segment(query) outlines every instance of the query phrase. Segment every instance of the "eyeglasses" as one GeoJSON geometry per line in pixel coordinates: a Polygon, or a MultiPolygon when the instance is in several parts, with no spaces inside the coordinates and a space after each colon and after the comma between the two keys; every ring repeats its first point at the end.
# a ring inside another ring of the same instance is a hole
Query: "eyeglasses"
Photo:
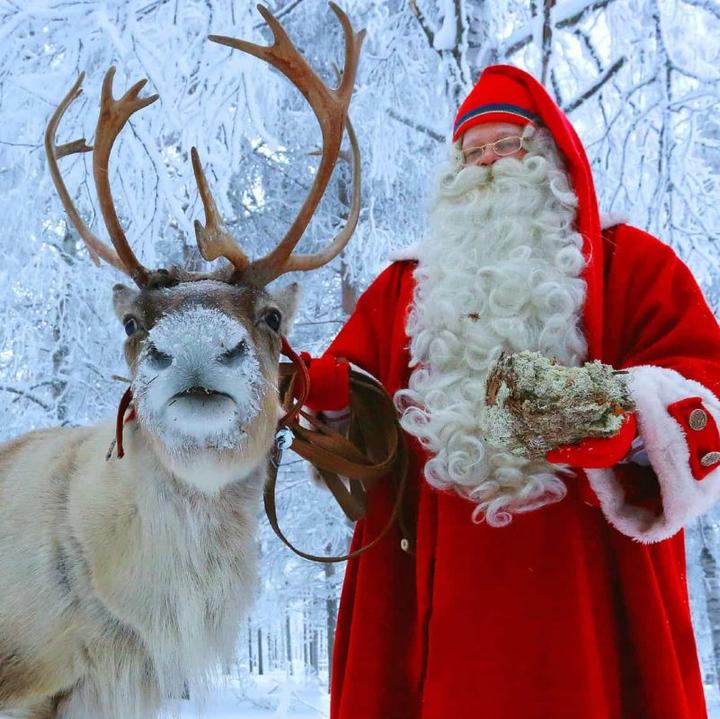
{"type": "Polygon", "coordinates": [[[486,148],[490,147],[497,156],[502,157],[508,156],[513,154],[524,148],[524,141],[522,137],[518,136],[513,136],[500,139],[492,143],[487,143],[480,146],[463,149],[463,164],[467,165],[474,164],[480,161],[484,154],[486,148]]]}

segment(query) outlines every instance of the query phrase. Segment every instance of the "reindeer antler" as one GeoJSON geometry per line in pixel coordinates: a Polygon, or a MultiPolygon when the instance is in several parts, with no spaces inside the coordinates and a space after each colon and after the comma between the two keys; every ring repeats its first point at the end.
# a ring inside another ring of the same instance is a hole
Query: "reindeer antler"
{"type": "Polygon", "coordinates": [[[193,169],[206,216],[206,225],[204,226],[196,219],[194,225],[198,248],[203,258],[208,262],[222,256],[229,260],[237,270],[244,270],[249,264],[249,259],[223,224],[211,193],[208,186],[196,147],[191,147],[191,156],[193,169]]]}
{"type": "Polygon", "coordinates": [[[133,113],[159,99],[157,94],[143,99],[137,96],[148,80],[142,80],[131,87],[119,101],[112,97],[112,87],[115,70],[112,66],[106,73],[102,87],[101,106],[97,127],[94,147],[87,145],[84,138],[58,146],[54,143],[58,125],[70,105],[82,92],[83,72],[63,99],[49,121],[45,135],[45,148],[52,178],[65,210],[87,246],[93,261],[98,265],[101,258],[129,276],[141,287],[147,283],[150,273],[136,258],[129,245],[118,219],[114,206],[109,180],[108,163],[114,141],[133,113]],[[115,250],[100,240],[91,232],[78,213],[60,173],[57,160],[64,156],[85,152],[93,152],[93,174],[103,217],[115,250]]]}
{"type": "Polygon", "coordinates": [[[146,83],[148,79],[138,80],[118,101],[113,98],[112,89],[115,72],[115,67],[111,66],[105,76],[102,88],[100,113],[98,119],[93,157],[93,172],[102,213],[113,244],[120,258],[128,269],[130,275],[140,288],[148,282],[149,272],[137,259],[129,245],[116,213],[109,180],[108,163],[113,144],[119,133],[128,121],[132,114],[156,101],[160,95],[156,94],[146,98],[138,98],[139,93],[146,83]]]}
{"type": "Polygon", "coordinates": [[[65,209],[70,219],[88,248],[89,253],[94,263],[99,266],[100,258],[124,273],[130,274],[114,250],[99,239],[89,229],[80,216],[71,198],[58,167],[58,159],[68,155],[87,152],[91,152],[93,148],[87,145],[85,137],[59,146],[54,143],[58,125],[68,108],[82,92],[82,83],[85,76],[83,72],[55,110],[47,126],[45,136],[45,146],[51,177],[65,209]]]}
{"type": "MultiPolygon", "coordinates": [[[[347,115],[365,30],[355,33],[347,16],[335,3],[329,2],[330,6],[342,25],[345,41],[345,63],[341,81],[336,89],[330,89],[313,70],[294,45],[276,18],[262,5],[256,6],[274,35],[274,44],[263,46],[230,37],[211,35],[210,40],[251,54],[272,65],[285,75],[300,91],[313,109],[321,128],[323,141],[322,157],[312,186],[297,216],[285,236],[275,249],[267,255],[247,265],[255,281],[264,285],[288,271],[314,269],[332,260],[346,245],[356,226],[360,205],[360,154],[355,135],[347,115]],[[344,126],[347,126],[353,153],[353,202],[345,226],[326,250],[315,254],[292,256],[293,251],[308,225],[326,189],[339,154],[344,126]]],[[[207,213],[208,203],[203,199],[207,213]]]]}
{"type": "MultiPolygon", "coordinates": [[[[365,30],[355,33],[347,16],[334,2],[329,5],[342,25],[345,42],[345,65],[337,87],[331,90],[313,70],[299,52],[275,17],[261,4],[258,9],[273,33],[274,43],[267,47],[224,36],[209,36],[211,40],[251,54],[276,67],[297,87],[310,104],[320,124],[323,140],[322,157],[312,186],[297,216],[285,236],[275,249],[266,256],[251,262],[223,224],[208,186],[196,148],[191,151],[193,168],[206,215],[206,224],[195,221],[196,238],[201,255],[208,261],[223,256],[255,283],[266,284],[286,272],[315,269],[330,261],[342,251],[356,228],[360,207],[360,155],[357,139],[347,114],[365,30]],[[344,128],[347,128],[352,150],[353,178],[352,204],[344,227],[325,250],[314,254],[294,255],[294,250],[308,225],[327,187],[339,154],[344,128]]],[[[112,91],[115,68],[111,66],[104,78],[94,147],[87,145],[84,137],[57,147],[54,140],[58,125],[70,105],[82,92],[83,72],[51,117],[46,131],[45,146],[52,178],[68,215],[86,244],[93,260],[98,265],[100,257],[129,276],[141,287],[147,285],[151,274],[138,260],[130,247],[115,210],[109,179],[109,159],[115,139],[134,113],[156,101],[159,95],[142,98],[138,95],[148,80],[137,81],[120,99],[114,99],[112,91]],[[58,159],[66,155],[93,152],[93,173],[102,214],[115,251],[96,237],[81,219],[58,169],[58,159]]]]}

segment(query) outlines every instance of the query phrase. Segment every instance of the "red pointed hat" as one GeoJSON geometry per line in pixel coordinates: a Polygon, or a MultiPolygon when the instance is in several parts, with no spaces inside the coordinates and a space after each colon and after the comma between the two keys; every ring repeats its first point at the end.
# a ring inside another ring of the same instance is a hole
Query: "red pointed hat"
{"type": "Polygon", "coordinates": [[[472,127],[481,124],[493,122],[506,122],[523,125],[529,124],[538,124],[540,120],[535,103],[526,86],[511,74],[498,71],[504,66],[491,66],[484,71],[477,83],[459,108],[453,130],[453,141],[457,141],[462,134],[472,127]]]}
{"type": "Polygon", "coordinates": [[[603,250],[599,212],[590,163],[580,139],[567,117],[539,82],[523,70],[509,65],[493,65],[484,70],[475,86],[461,105],[454,124],[453,141],[457,141],[467,130],[476,125],[492,122],[508,122],[524,125],[529,123],[546,127],[550,132],[563,157],[579,202],[576,221],[577,229],[583,238],[583,252],[587,263],[582,277],[588,282],[584,316],[584,326],[590,357],[598,357],[601,350],[602,330],[603,250]]]}

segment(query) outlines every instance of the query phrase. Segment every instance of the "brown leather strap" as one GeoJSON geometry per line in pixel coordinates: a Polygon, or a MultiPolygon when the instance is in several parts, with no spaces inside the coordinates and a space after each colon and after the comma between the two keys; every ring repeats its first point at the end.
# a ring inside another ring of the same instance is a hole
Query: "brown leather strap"
{"type": "MultiPolygon", "coordinates": [[[[401,461],[399,469],[402,479],[397,492],[390,518],[379,534],[370,542],[359,549],[344,555],[334,556],[326,556],[314,555],[299,549],[292,544],[282,531],[279,525],[275,500],[275,492],[277,480],[277,472],[282,452],[276,444],[271,455],[269,472],[264,492],[264,503],[269,522],[279,539],[292,551],[299,556],[309,560],[324,563],[334,563],[344,561],[358,556],[369,550],[381,541],[388,533],[395,523],[400,513],[405,478],[407,473],[406,461],[401,461]]],[[[411,551],[410,537],[402,537],[401,546],[407,551],[411,551]]]]}
{"type": "MultiPolygon", "coordinates": [[[[364,518],[367,507],[367,492],[381,479],[395,483],[396,496],[389,520],[378,535],[368,544],[349,554],[332,557],[316,556],[298,549],[290,542],[279,527],[275,498],[278,468],[283,448],[277,442],[272,454],[264,496],[265,509],[272,528],[284,544],[301,557],[320,562],[340,562],[358,556],[376,545],[397,521],[402,535],[401,548],[412,552],[414,542],[402,516],[402,504],[407,475],[407,450],[391,398],[381,384],[364,374],[350,370],[350,429],[348,438],[341,434],[320,419],[301,410],[288,411],[284,417],[285,425],[293,434],[292,449],[315,467],[347,516],[353,521],[364,518]],[[299,416],[310,426],[302,426],[299,416]]],[[[287,355],[291,360],[291,364],[280,364],[281,398],[284,408],[292,405],[295,379],[297,354],[287,355]]],[[[308,390],[307,379],[303,377],[303,389],[308,390]]]]}
{"type": "MultiPolygon", "coordinates": [[[[376,481],[387,475],[395,466],[400,435],[388,422],[388,417],[381,414],[375,417],[362,413],[360,409],[351,409],[351,433],[355,423],[370,421],[374,424],[373,431],[382,436],[388,433],[391,437],[391,445],[385,449],[385,456],[375,463],[366,452],[358,448],[357,442],[345,437],[318,419],[303,412],[301,416],[313,425],[312,429],[302,427],[298,421],[291,421],[287,425],[294,434],[292,450],[317,467],[351,479],[358,480],[368,489],[372,487],[376,481]]],[[[354,387],[351,378],[351,399],[354,391],[363,391],[354,387]]]]}
{"type": "Polygon", "coordinates": [[[367,504],[366,495],[359,481],[349,482],[349,488],[346,486],[338,475],[319,468],[315,468],[319,475],[343,510],[346,515],[351,521],[355,522],[364,517],[367,512],[367,504]]]}

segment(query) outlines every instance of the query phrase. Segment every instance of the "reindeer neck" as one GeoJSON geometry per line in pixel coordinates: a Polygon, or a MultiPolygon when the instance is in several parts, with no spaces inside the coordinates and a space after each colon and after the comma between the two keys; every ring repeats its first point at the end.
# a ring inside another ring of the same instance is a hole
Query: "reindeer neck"
{"type": "Polygon", "coordinates": [[[126,424],[124,432],[125,456],[121,459],[114,456],[110,461],[118,465],[126,465],[128,472],[143,476],[150,468],[155,481],[177,488],[179,492],[191,495],[202,495],[209,499],[222,493],[224,489],[239,484],[257,485],[258,492],[263,480],[267,461],[264,454],[248,460],[243,453],[227,450],[223,451],[192,449],[183,452],[169,451],[158,438],[145,428],[135,419],[126,424]]]}

